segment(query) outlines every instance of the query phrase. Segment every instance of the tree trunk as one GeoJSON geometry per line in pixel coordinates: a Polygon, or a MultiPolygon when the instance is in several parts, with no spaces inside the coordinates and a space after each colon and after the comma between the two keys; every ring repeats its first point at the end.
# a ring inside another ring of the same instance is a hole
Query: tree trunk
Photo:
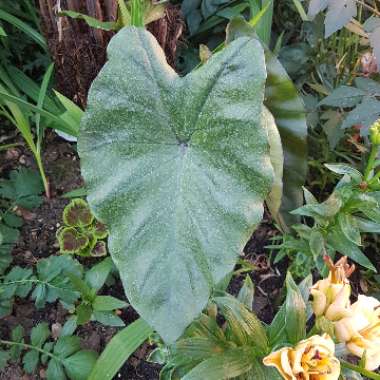
{"type": "MultiPolygon", "coordinates": [[[[88,90],[92,82],[106,61],[106,48],[110,39],[115,33],[89,27],[84,21],[65,17],[59,17],[58,12],[62,10],[73,10],[96,18],[102,21],[116,21],[117,15],[117,0],[38,0],[41,16],[42,27],[55,65],[56,81],[56,89],[76,102],[80,107],[85,108],[88,90]]],[[[166,53],[169,63],[174,66],[176,48],[183,31],[183,23],[179,7],[169,6],[164,18],[150,24],[148,28],[156,37],[166,53]]]]}

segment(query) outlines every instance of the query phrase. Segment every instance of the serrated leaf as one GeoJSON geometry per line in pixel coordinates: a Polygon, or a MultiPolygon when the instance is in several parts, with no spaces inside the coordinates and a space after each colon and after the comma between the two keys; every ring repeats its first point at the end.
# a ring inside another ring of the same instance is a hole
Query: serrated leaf
{"type": "Polygon", "coordinates": [[[63,368],[61,364],[58,360],[54,359],[51,359],[48,364],[47,371],[46,369],[46,374],[47,380],[67,380],[67,378],[64,372],[63,368]]]}
{"type": "Polygon", "coordinates": [[[367,92],[355,87],[347,86],[344,85],[337,88],[329,95],[322,100],[318,105],[325,105],[329,106],[346,108],[349,107],[353,107],[359,103],[360,103],[364,96],[367,95],[367,92]]]}
{"type": "Polygon", "coordinates": [[[97,358],[97,354],[93,351],[85,350],[81,350],[63,360],[63,363],[66,373],[71,380],[87,380],[90,373],[95,364],[97,358]]]}
{"type": "Polygon", "coordinates": [[[71,355],[80,350],[80,341],[79,337],[75,336],[63,336],[65,337],[60,337],[54,347],[53,353],[61,359],[62,359],[66,358],[71,355]]]}
{"type": "Polygon", "coordinates": [[[185,328],[201,311],[206,304],[211,290],[232,268],[249,235],[262,217],[262,201],[271,187],[272,171],[269,159],[266,133],[260,119],[264,94],[265,73],[263,52],[258,42],[248,38],[241,38],[219,53],[213,55],[205,65],[182,79],[165,62],[164,53],[151,34],[141,29],[131,27],[122,29],[112,40],[108,47],[109,61],[93,84],[89,97],[89,108],[83,120],[78,147],[81,158],[82,172],[89,189],[88,200],[96,216],[110,227],[109,249],[118,268],[129,300],[136,310],[169,342],[179,337],[185,328]],[[214,239],[205,239],[205,231],[214,239]],[[245,144],[241,141],[243,130],[245,144]],[[112,87],[113,97],[108,96],[112,87]],[[109,169],[112,165],[112,177],[109,169]]]}
{"type": "Polygon", "coordinates": [[[23,367],[26,373],[32,374],[36,369],[38,365],[39,361],[39,352],[35,350],[30,350],[24,355],[23,360],[23,367]]]}
{"type": "Polygon", "coordinates": [[[6,351],[0,350],[0,370],[1,370],[6,366],[9,359],[10,359],[10,355],[8,351],[6,351]]]}
{"type": "Polygon", "coordinates": [[[41,322],[43,323],[40,323],[32,329],[31,334],[31,343],[33,346],[40,347],[44,344],[50,335],[50,330],[48,324],[45,322],[41,322]]]}
{"type": "MultiPolygon", "coordinates": [[[[20,343],[24,341],[23,336],[24,338],[24,329],[21,325],[17,325],[11,332],[11,340],[14,342],[20,343]]],[[[20,346],[13,345],[10,350],[10,355],[12,360],[18,360],[22,351],[22,347],[20,346]]]]}
{"type": "Polygon", "coordinates": [[[327,12],[325,20],[325,36],[326,38],[330,36],[337,31],[344,27],[352,18],[356,17],[357,13],[357,5],[355,0],[329,0],[328,12],[327,12]]]}
{"type": "Polygon", "coordinates": [[[124,308],[129,305],[124,301],[123,301],[111,296],[96,296],[92,304],[94,310],[99,311],[108,311],[124,308]]]}
{"type": "MultiPolygon", "coordinates": [[[[53,342],[48,342],[43,345],[43,349],[44,351],[49,353],[51,352],[53,348],[55,343],[53,342]]],[[[46,365],[48,361],[50,358],[51,357],[46,354],[42,354],[41,357],[41,363],[42,365],[46,365]]]]}

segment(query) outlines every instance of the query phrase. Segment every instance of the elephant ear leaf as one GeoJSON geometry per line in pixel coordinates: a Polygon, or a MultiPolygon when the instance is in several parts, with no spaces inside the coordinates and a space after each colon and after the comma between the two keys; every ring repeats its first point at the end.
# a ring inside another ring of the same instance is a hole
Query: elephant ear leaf
{"type": "MultiPolygon", "coordinates": [[[[287,74],[286,71],[278,59],[264,46],[266,61],[266,66],[268,74],[265,92],[265,105],[274,117],[278,129],[280,134],[284,153],[283,196],[279,219],[274,216],[282,227],[285,228],[284,221],[288,225],[294,224],[295,220],[294,216],[289,214],[289,212],[303,205],[303,200],[302,187],[305,181],[307,172],[307,131],[306,116],[303,102],[298,93],[297,89],[287,74]]],[[[246,22],[243,18],[237,17],[230,21],[227,27],[227,34],[226,43],[227,45],[238,38],[246,36],[253,38],[257,37],[255,29],[246,22]]],[[[252,58],[252,64],[256,63],[252,58]]]]}
{"type": "Polygon", "coordinates": [[[109,229],[109,251],[119,271],[129,301],[142,317],[169,343],[177,339],[206,305],[213,287],[232,270],[248,238],[262,218],[264,200],[272,186],[273,172],[269,155],[268,136],[262,118],[264,91],[266,77],[264,53],[259,41],[249,38],[241,38],[219,53],[210,58],[205,65],[183,78],[179,77],[167,63],[162,49],[150,33],[141,28],[128,27],[121,30],[111,41],[108,47],[108,61],[92,85],[88,100],[88,108],[83,118],[78,143],[83,175],[88,189],[88,201],[93,212],[109,229]]]}

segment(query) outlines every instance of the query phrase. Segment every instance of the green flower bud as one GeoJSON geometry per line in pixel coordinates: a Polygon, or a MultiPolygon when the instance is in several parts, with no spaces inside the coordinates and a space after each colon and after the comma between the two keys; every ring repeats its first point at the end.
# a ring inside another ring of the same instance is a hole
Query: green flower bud
{"type": "Polygon", "coordinates": [[[380,119],[378,119],[370,128],[370,137],[372,144],[376,145],[380,145],[380,119]]]}

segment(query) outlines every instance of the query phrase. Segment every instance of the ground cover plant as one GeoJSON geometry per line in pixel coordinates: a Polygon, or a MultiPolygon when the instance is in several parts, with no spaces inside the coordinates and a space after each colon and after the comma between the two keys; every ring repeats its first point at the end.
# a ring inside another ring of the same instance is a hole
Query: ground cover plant
{"type": "Polygon", "coordinates": [[[322,1],[316,0],[165,0],[20,1],[0,0],[0,275],[0,380],[39,379],[105,380],[120,379],[204,380],[238,379],[335,380],[380,379],[379,290],[380,175],[379,166],[380,131],[379,0],[322,1]]]}

